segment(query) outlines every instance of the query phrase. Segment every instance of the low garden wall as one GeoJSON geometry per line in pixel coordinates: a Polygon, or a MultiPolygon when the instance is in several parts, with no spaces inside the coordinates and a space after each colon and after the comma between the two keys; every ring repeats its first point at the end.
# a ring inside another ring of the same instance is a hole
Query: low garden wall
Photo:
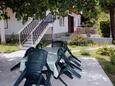
{"type": "Polygon", "coordinates": [[[98,38],[90,37],[86,39],[91,40],[94,42],[99,43],[103,44],[102,43],[112,44],[112,38],[98,38]]]}

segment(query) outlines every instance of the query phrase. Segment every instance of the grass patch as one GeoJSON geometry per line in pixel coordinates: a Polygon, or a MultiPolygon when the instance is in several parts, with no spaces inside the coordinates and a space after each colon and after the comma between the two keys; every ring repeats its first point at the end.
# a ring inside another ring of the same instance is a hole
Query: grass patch
{"type": "Polygon", "coordinates": [[[3,53],[9,53],[19,50],[19,45],[17,44],[0,44],[0,52],[3,53]]]}
{"type": "Polygon", "coordinates": [[[91,56],[91,55],[88,51],[84,50],[81,50],[80,53],[81,55],[86,56],[91,56]]]}

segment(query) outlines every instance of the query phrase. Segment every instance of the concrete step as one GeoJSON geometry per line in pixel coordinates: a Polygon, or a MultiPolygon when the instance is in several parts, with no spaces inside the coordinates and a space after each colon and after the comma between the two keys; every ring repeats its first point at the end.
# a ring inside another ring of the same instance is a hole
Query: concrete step
{"type": "Polygon", "coordinates": [[[24,46],[32,46],[32,43],[26,43],[24,44],[22,45],[24,46]]]}
{"type": "Polygon", "coordinates": [[[32,41],[29,40],[24,43],[25,44],[32,44],[32,41]]]}
{"type": "Polygon", "coordinates": [[[30,48],[31,47],[23,47],[19,50],[26,50],[30,48]]]}

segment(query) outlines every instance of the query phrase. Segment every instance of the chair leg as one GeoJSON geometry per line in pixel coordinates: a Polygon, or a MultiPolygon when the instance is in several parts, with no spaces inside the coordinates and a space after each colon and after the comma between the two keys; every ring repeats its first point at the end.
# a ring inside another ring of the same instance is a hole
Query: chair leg
{"type": "Polygon", "coordinates": [[[20,67],[20,63],[17,64],[10,69],[10,71],[12,71],[20,67]]]}
{"type": "Polygon", "coordinates": [[[81,62],[77,57],[73,56],[72,57],[81,63],[81,62]]]}
{"type": "Polygon", "coordinates": [[[61,68],[61,70],[58,76],[58,77],[62,74],[64,74],[68,76],[69,78],[73,79],[72,74],[68,71],[66,67],[63,66],[63,68],[61,68]]]}
{"type": "Polygon", "coordinates": [[[24,70],[19,77],[15,83],[14,86],[18,86],[23,79],[24,79],[26,72],[25,70],[24,70]]]}
{"type": "Polygon", "coordinates": [[[73,74],[79,78],[81,78],[81,75],[74,70],[70,67],[68,67],[68,70],[72,72],[73,74]]]}
{"type": "Polygon", "coordinates": [[[58,77],[61,82],[66,86],[69,86],[60,78],[62,77],[58,77]]]}
{"type": "Polygon", "coordinates": [[[36,86],[40,86],[41,81],[43,77],[44,76],[40,75],[39,80],[37,82],[36,86]]]}
{"type": "Polygon", "coordinates": [[[69,78],[73,79],[73,78],[72,74],[68,71],[66,71],[63,73],[69,77],[69,78]]]}
{"type": "Polygon", "coordinates": [[[70,63],[70,66],[74,67],[81,71],[82,71],[82,69],[74,64],[72,63],[70,63]]]}
{"type": "Polygon", "coordinates": [[[81,66],[81,64],[79,62],[75,61],[76,60],[70,57],[69,59],[74,63],[79,66],[81,66]]]}
{"type": "Polygon", "coordinates": [[[32,85],[31,81],[27,79],[25,82],[24,86],[32,86],[32,85]]]}
{"type": "Polygon", "coordinates": [[[47,79],[45,85],[46,86],[51,86],[50,77],[51,79],[51,72],[47,72],[46,75],[47,79]]]}

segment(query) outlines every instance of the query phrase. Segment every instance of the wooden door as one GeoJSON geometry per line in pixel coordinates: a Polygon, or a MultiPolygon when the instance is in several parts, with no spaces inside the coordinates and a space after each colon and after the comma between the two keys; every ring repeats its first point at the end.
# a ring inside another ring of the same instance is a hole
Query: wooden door
{"type": "Polygon", "coordinates": [[[74,17],[69,15],[68,18],[68,33],[73,33],[74,31],[74,17]]]}

